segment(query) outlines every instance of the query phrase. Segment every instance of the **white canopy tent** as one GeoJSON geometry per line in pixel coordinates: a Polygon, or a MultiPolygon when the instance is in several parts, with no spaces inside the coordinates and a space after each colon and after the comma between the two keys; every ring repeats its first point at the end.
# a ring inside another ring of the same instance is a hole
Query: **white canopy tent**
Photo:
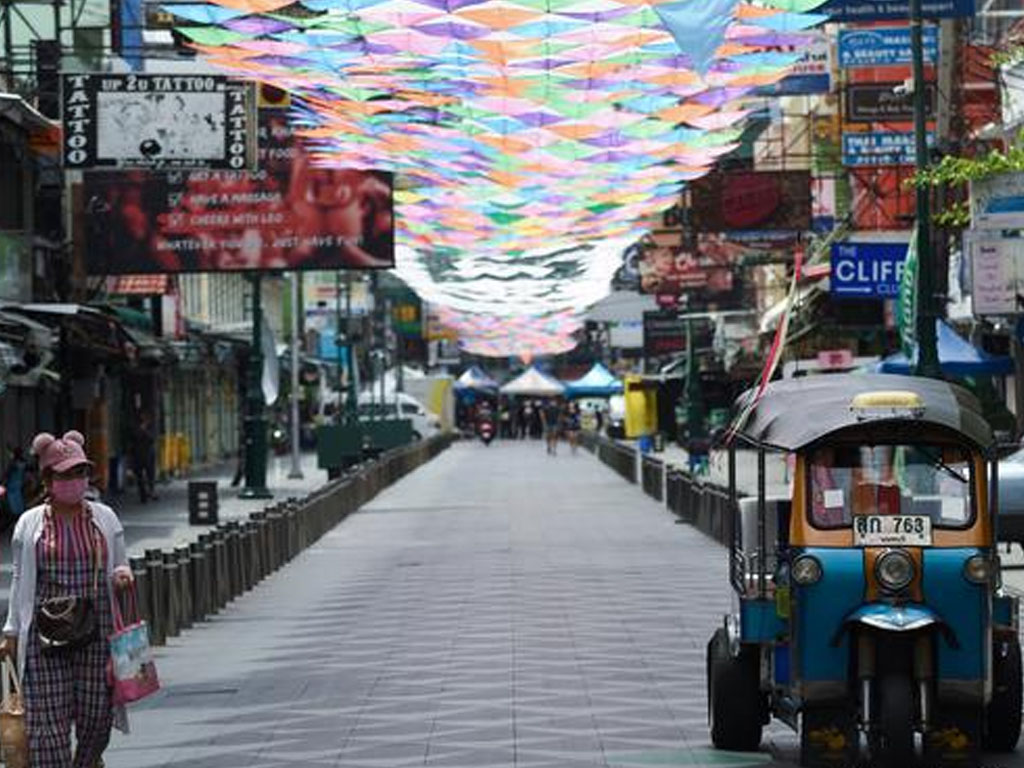
{"type": "Polygon", "coordinates": [[[531,366],[521,375],[501,387],[501,393],[505,395],[520,396],[551,397],[563,395],[566,389],[560,382],[531,366]]]}

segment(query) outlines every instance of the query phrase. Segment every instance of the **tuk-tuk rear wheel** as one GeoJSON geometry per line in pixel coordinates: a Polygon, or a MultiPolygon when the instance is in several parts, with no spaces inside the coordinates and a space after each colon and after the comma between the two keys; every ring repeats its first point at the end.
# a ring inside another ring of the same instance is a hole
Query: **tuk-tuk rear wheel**
{"type": "Polygon", "coordinates": [[[914,706],[913,682],[909,674],[885,674],[878,682],[877,695],[877,708],[878,716],[875,736],[872,740],[872,763],[886,768],[905,768],[915,759],[914,724],[917,719],[914,706]]]}
{"type": "Polygon", "coordinates": [[[760,747],[765,710],[764,694],[760,690],[760,673],[758,656],[750,649],[742,649],[736,658],[730,655],[728,636],[724,629],[718,629],[708,644],[707,659],[708,691],[712,743],[718,749],[743,752],[755,751],[760,747]]]}
{"type": "Polygon", "coordinates": [[[997,638],[993,652],[993,693],[991,701],[986,710],[983,744],[987,750],[997,752],[1012,752],[1016,747],[1021,733],[1023,696],[1022,691],[1022,670],[1021,649],[1019,641],[1016,637],[1008,637],[1004,639],[997,638]]]}

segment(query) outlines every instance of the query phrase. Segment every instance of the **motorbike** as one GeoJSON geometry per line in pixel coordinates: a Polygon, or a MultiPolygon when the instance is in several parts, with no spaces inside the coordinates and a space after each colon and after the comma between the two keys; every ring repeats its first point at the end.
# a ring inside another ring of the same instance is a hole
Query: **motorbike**
{"type": "Polygon", "coordinates": [[[485,446],[489,446],[495,435],[495,427],[493,419],[482,419],[478,426],[478,433],[485,446]]]}
{"type": "Polygon", "coordinates": [[[290,440],[287,429],[279,424],[273,426],[270,432],[270,445],[275,455],[281,456],[287,454],[290,449],[290,440]]]}

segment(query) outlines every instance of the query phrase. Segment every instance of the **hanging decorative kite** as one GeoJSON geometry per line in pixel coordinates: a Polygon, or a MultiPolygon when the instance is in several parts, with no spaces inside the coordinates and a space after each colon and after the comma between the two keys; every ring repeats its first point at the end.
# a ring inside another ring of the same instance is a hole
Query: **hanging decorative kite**
{"type": "Polygon", "coordinates": [[[704,175],[718,159],[738,146],[754,90],[784,78],[809,40],[806,30],[826,19],[810,12],[825,0],[766,0],[757,6],[728,0],[309,0],[219,0],[215,3],[165,6],[184,24],[180,29],[211,64],[289,90],[296,98],[292,116],[320,163],[329,166],[392,171],[398,174],[396,237],[401,246],[399,273],[426,298],[468,316],[484,311],[502,319],[503,329],[481,331],[471,318],[464,323],[467,345],[501,354],[565,346],[578,323],[554,322],[548,330],[559,335],[548,345],[527,330],[545,327],[543,316],[576,316],[598,297],[592,286],[608,281],[617,264],[596,254],[637,239],[648,227],[647,221],[677,201],[681,184],[704,175]],[[569,261],[583,280],[563,285],[569,261]],[[550,254],[562,253],[562,269],[549,269],[550,254]]]}

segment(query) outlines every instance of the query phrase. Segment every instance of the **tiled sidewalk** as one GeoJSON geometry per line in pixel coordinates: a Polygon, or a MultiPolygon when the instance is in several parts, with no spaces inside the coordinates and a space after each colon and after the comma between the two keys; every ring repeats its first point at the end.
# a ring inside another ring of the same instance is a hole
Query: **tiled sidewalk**
{"type": "MultiPolygon", "coordinates": [[[[314,766],[393,768],[412,766],[571,768],[648,766],[749,765],[771,763],[772,754],[724,755],[710,751],[705,717],[704,662],[706,640],[729,607],[725,554],[716,544],[674,518],[585,453],[548,458],[539,444],[459,444],[388,491],[212,621],[185,633],[158,654],[165,690],[133,709],[133,736],[116,738],[107,756],[108,768],[256,768],[314,766]]],[[[777,755],[791,753],[793,738],[777,727],[771,732],[777,755]]]]}

